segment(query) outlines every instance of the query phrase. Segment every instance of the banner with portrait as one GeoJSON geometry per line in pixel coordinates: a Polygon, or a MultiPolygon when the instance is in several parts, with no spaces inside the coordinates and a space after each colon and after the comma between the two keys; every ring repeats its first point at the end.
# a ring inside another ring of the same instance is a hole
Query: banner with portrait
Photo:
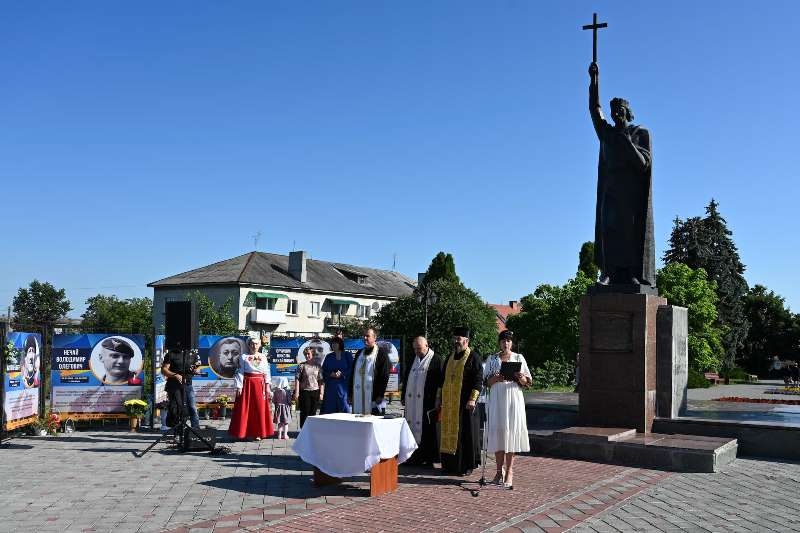
{"type": "Polygon", "coordinates": [[[165,335],[156,335],[154,342],[153,369],[153,405],[164,404],[167,400],[167,394],[165,389],[166,385],[166,379],[161,372],[161,368],[164,356],[165,348],[165,335]]]}
{"type": "MultiPolygon", "coordinates": [[[[281,338],[273,337],[270,343],[269,356],[273,387],[277,385],[278,379],[283,376],[289,380],[290,388],[294,387],[295,375],[298,363],[305,361],[304,350],[309,346],[314,352],[314,358],[321,366],[325,357],[331,350],[327,339],[315,337],[311,338],[303,337],[281,338]]],[[[387,349],[391,365],[389,383],[387,387],[387,394],[396,396],[399,392],[399,380],[400,364],[399,351],[401,343],[399,339],[379,339],[377,343],[387,349]]],[[[365,346],[362,338],[345,338],[344,342],[345,350],[353,355],[365,346]]]]}
{"type": "Polygon", "coordinates": [[[9,356],[6,365],[6,373],[3,377],[4,399],[4,421],[6,430],[18,428],[33,422],[40,416],[39,407],[41,374],[40,374],[42,347],[41,335],[37,333],[13,332],[6,336],[6,351],[9,356]]]}
{"type": "Polygon", "coordinates": [[[215,403],[218,396],[225,395],[233,399],[236,393],[234,378],[236,372],[239,355],[248,353],[247,344],[249,336],[230,336],[200,335],[198,345],[200,365],[192,378],[193,388],[195,392],[196,403],[200,406],[210,403],[215,403]]]}
{"type": "Polygon", "coordinates": [[[102,334],[58,334],[53,337],[51,364],[51,407],[53,411],[79,418],[100,418],[125,416],[124,401],[141,398],[144,380],[143,358],[146,338],[142,335],[102,334]]]}

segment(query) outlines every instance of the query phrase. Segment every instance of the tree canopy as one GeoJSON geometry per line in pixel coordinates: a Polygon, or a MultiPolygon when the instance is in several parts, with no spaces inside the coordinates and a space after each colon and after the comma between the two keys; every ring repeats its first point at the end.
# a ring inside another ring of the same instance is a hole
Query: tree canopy
{"type": "Polygon", "coordinates": [[[670,238],[669,247],[664,254],[664,264],[682,263],[693,269],[702,268],[707,274],[709,280],[714,282],[717,296],[717,321],[723,336],[724,357],[721,365],[728,370],[735,365],[747,336],[748,324],[745,314],[743,298],[749,289],[743,275],[746,268],[741,261],[726,222],[719,212],[717,203],[713,198],[706,208],[706,217],[694,217],[684,221],[679,218],[675,219],[670,238]]]}
{"type": "Polygon", "coordinates": [[[750,372],[764,375],[768,369],[770,358],[776,355],[783,359],[795,358],[800,347],[800,316],[792,314],[790,310],[786,307],[784,298],[762,285],[756,284],[747,294],[744,298],[744,306],[745,314],[750,326],[743,350],[742,365],[750,372]]]}
{"type": "Polygon", "coordinates": [[[115,296],[97,295],[86,300],[87,308],[82,316],[83,320],[82,327],[87,331],[111,333],[128,333],[151,334],[152,326],[152,300],[148,298],[134,298],[122,300],[115,296]]]}
{"type": "Polygon", "coordinates": [[[598,280],[599,268],[595,263],[594,258],[595,258],[594,253],[595,243],[592,241],[586,241],[581,247],[579,254],[579,261],[578,270],[584,273],[587,278],[593,281],[598,280]]]}
{"type": "Polygon", "coordinates": [[[581,298],[595,281],[586,276],[583,271],[578,271],[575,277],[562,286],[543,284],[538,286],[534,292],[521,299],[522,311],[518,314],[510,316],[507,321],[507,327],[514,332],[517,343],[517,350],[524,354],[528,363],[532,368],[543,365],[546,361],[555,360],[561,363],[573,365],[579,349],[580,324],[579,319],[581,298]]]}
{"type": "Polygon", "coordinates": [[[469,327],[471,331],[471,346],[478,349],[483,356],[496,350],[497,327],[495,310],[483,302],[477,293],[462,284],[455,272],[453,260],[451,255],[440,252],[434,259],[424,277],[424,284],[416,288],[412,295],[402,297],[383,307],[375,317],[374,322],[383,335],[405,336],[406,340],[405,352],[410,354],[412,338],[425,334],[426,295],[435,295],[434,299],[429,299],[427,307],[428,325],[428,341],[433,350],[441,356],[447,356],[452,350],[452,328],[459,326],[469,327]]]}
{"type": "Polygon", "coordinates": [[[64,289],[56,289],[50,282],[40,282],[34,279],[27,288],[20,288],[13,300],[14,321],[16,322],[34,325],[45,325],[52,326],[60,319],[65,317],[68,312],[72,310],[71,304],[67,298],[64,289]]]}
{"type": "Polygon", "coordinates": [[[714,283],[708,280],[706,272],[701,268],[695,270],[682,263],[670,263],[657,273],[657,284],[660,294],[667,299],[670,304],[688,308],[688,332],[689,366],[699,371],[715,371],[719,369],[724,353],[722,342],[723,333],[717,322],[717,297],[714,283]]]}
{"type": "Polygon", "coordinates": [[[186,294],[187,298],[194,301],[197,308],[199,323],[199,334],[204,335],[235,335],[239,333],[238,324],[232,313],[233,305],[233,298],[229,297],[221,305],[217,306],[212,299],[197,289],[186,294]]]}

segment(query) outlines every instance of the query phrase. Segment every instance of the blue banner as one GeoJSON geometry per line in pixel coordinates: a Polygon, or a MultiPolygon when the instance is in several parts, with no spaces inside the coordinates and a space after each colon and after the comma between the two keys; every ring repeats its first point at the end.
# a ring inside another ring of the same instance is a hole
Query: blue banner
{"type": "Polygon", "coordinates": [[[54,334],[51,362],[51,405],[54,412],[82,415],[125,413],[123,402],[129,399],[141,398],[144,379],[143,359],[145,340],[144,335],[98,334],[54,334]]]}
{"type": "MultiPolygon", "coordinates": [[[[273,338],[270,343],[269,356],[273,388],[277,383],[278,378],[286,377],[290,383],[290,387],[294,387],[295,373],[299,362],[304,361],[303,352],[307,346],[311,346],[315,351],[315,360],[321,365],[325,357],[331,350],[326,339],[314,338],[294,337],[296,338],[273,338]]],[[[386,393],[394,395],[398,393],[399,387],[400,357],[399,359],[400,339],[379,339],[377,343],[387,349],[391,363],[390,378],[386,393]]],[[[353,354],[364,347],[363,338],[344,338],[345,350],[353,354]]]]}
{"type": "Polygon", "coordinates": [[[7,429],[13,429],[28,424],[40,416],[39,409],[40,384],[41,378],[40,368],[41,364],[42,344],[41,335],[37,333],[13,332],[6,337],[7,343],[6,350],[10,355],[12,361],[6,364],[6,373],[3,377],[5,425],[7,429]]]}

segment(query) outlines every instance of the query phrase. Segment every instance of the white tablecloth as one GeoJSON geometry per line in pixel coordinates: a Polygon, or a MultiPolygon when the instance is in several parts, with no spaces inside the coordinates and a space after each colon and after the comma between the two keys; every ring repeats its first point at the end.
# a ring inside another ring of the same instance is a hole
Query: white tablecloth
{"type": "Polygon", "coordinates": [[[357,417],[353,414],[338,413],[308,417],[293,447],[294,451],[306,462],[315,466],[320,470],[333,477],[346,477],[364,474],[382,459],[386,459],[398,456],[398,463],[405,462],[418,447],[405,418],[386,419],[377,416],[357,417]]]}

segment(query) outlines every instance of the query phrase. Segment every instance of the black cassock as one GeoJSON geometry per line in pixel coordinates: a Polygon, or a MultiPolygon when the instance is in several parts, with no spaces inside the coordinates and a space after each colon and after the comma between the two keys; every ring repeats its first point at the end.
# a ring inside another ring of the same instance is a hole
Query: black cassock
{"type": "MultiPolygon", "coordinates": [[[[473,390],[480,391],[482,383],[482,365],[478,351],[472,350],[463,370],[459,408],[460,418],[457,450],[455,454],[441,452],[442,471],[457,475],[463,475],[480,465],[480,423],[477,408],[470,411],[466,407],[473,390]]],[[[441,386],[443,388],[448,365],[463,357],[463,353],[450,355],[445,362],[442,373],[441,386]]]]}
{"type": "MultiPolygon", "coordinates": [[[[429,364],[424,387],[423,400],[422,435],[418,447],[406,463],[412,465],[439,462],[438,442],[436,426],[436,413],[427,414],[435,408],[437,391],[442,381],[442,358],[434,353],[429,364]]],[[[410,372],[413,365],[412,361],[404,373],[402,389],[404,397],[407,393],[407,385],[410,372]]]]}

